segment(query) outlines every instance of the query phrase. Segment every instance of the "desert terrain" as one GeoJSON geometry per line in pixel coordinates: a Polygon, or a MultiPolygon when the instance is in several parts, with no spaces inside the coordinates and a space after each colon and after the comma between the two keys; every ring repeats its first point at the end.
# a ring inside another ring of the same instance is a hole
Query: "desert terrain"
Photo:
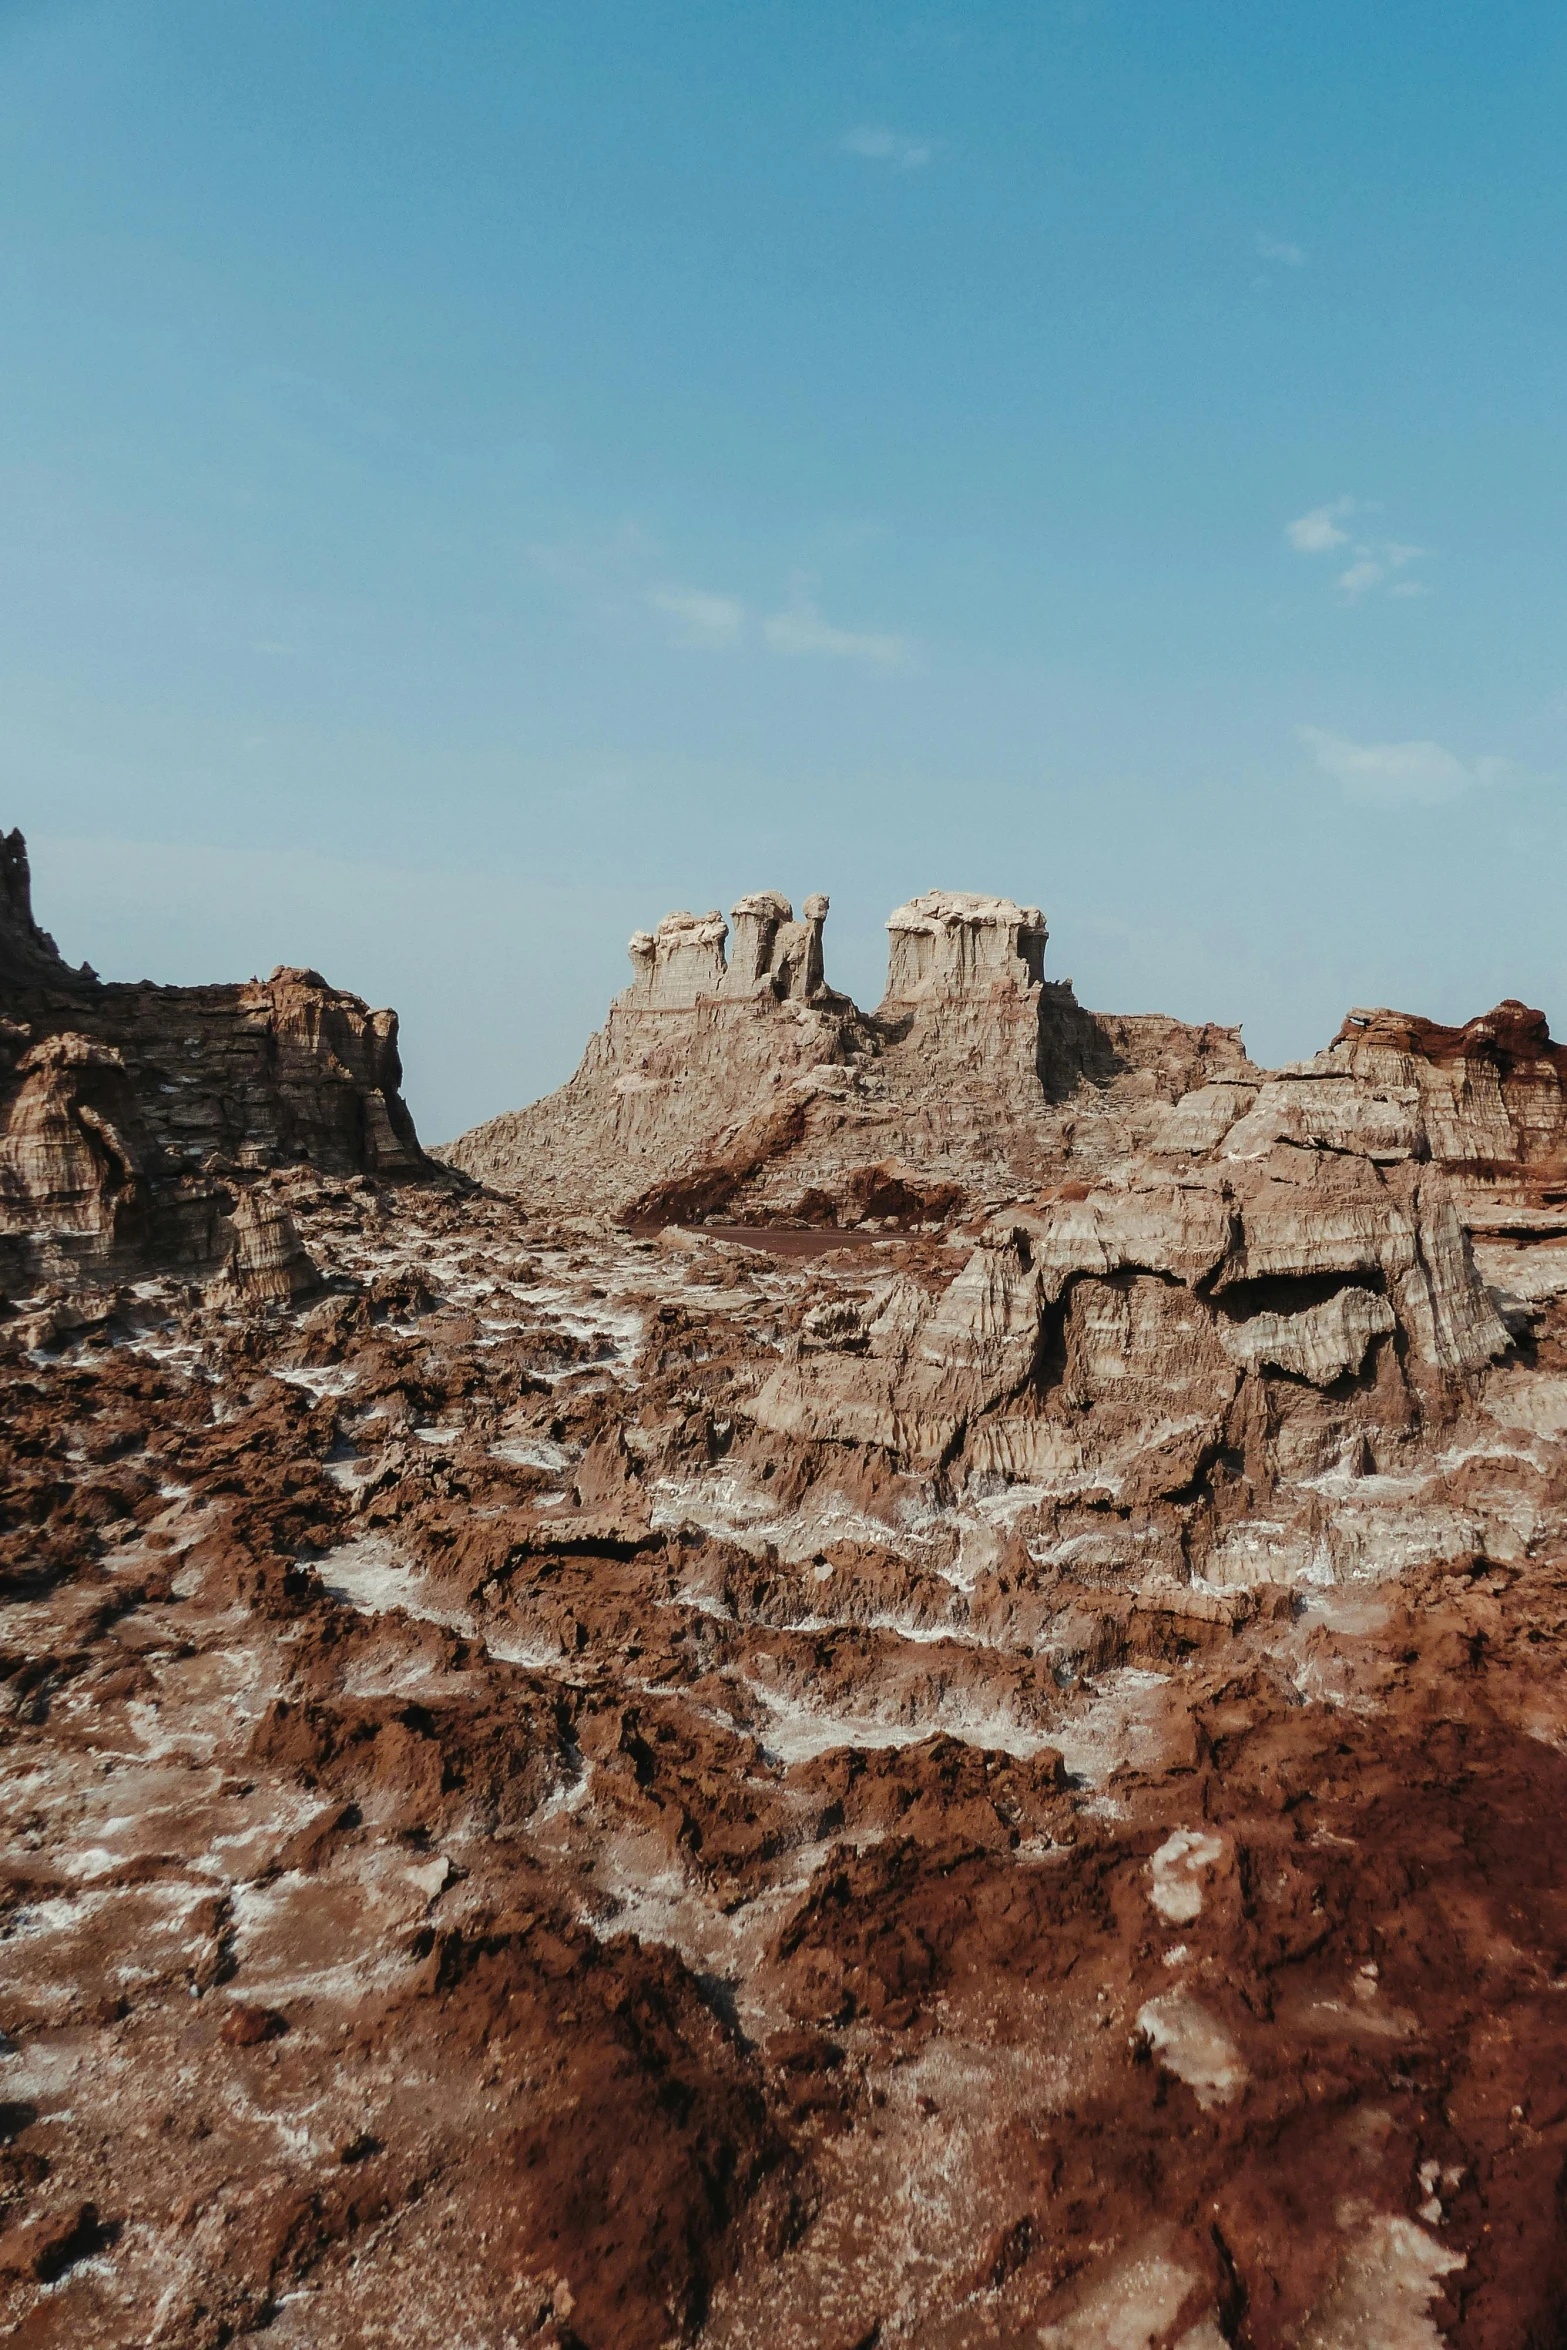
{"type": "Polygon", "coordinates": [[[304,970],[203,990],[108,985],[65,964],[33,919],[20,835],[0,871],[0,1442],[6,1455],[0,1540],[0,2306],[18,2344],[434,2350],[981,2350],[1549,2350],[1567,2326],[1567,1052],[1515,1002],[1457,1028],[1366,1007],[1306,1063],[1262,1071],[1233,1028],[1087,1011],[1045,972],[1045,918],[1031,905],[935,890],[893,913],[887,997],[867,1014],[827,984],[824,900],[758,894],[634,937],[631,981],[563,1092],[429,1152],[402,1102],[396,1021],[304,970]]]}

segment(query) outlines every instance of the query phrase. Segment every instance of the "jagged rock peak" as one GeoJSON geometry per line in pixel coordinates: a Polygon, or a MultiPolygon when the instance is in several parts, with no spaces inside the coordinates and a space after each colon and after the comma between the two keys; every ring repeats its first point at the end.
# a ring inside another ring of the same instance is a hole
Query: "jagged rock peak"
{"type": "Polygon", "coordinates": [[[733,955],[725,957],[729,928],[717,908],[699,916],[683,910],[667,914],[654,932],[638,931],[627,944],[635,975],[623,1002],[633,1010],[687,1010],[704,997],[745,997],[762,994],[808,1002],[825,992],[821,936],[830,901],[817,893],[804,901],[803,919],[796,921],[790,900],[772,890],[742,896],[730,911],[734,930],[733,955]]]}
{"type": "Polygon", "coordinates": [[[0,980],[14,984],[93,979],[91,968],[84,964],[80,972],[72,971],[59,952],[54,939],[38,925],[32,913],[30,869],[25,838],[19,828],[0,836],[0,980]]]}
{"type": "Polygon", "coordinates": [[[1048,931],[1041,909],[999,897],[968,892],[931,890],[895,909],[886,922],[889,935],[888,1002],[910,1002],[926,997],[1021,992],[1041,984],[1048,931]]]}

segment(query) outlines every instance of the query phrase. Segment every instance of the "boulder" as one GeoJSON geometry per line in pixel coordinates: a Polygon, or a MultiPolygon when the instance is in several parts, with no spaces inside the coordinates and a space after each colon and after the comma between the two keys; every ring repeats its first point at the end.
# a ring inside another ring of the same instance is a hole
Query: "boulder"
{"type": "Polygon", "coordinates": [[[232,1213],[232,1243],[213,1291],[219,1301],[245,1307],[288,1306],[322,1286],[318,1270],[301,1241],[292,1217],[282,1201],[260,1189],[251,1189],[239,1194],[232,1213]]]}

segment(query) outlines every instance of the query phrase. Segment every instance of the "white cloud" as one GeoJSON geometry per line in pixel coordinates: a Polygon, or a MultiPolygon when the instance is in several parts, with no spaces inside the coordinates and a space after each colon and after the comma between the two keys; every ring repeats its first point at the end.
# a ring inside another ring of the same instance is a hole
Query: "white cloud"
{"type": "Polygon", "coordinates": [[[1311,554],[1325,552],[1347,542],[1349,534],[1338,526],[1337,518],[1353,511],[1355,501],[1347,496],[1307,512],[1285,526],[1285,536],[1296,551],[1311,554]]]}
{"type": "Polygon", "coordinates": [[[1427,740],[1361,745],[1323,729],[1308,726],[1299,730],[1301,738],[1312,750],[1318,769],[1338,782],[1348,797],[1382,807],[1449,804],[1471,791],[1502,784],[1514,771],[1511,761],[1489,755],[1467,763],[1438,743],[1427,740]]]}
{"type": "Polygon", "coordinates": [[[729,596],[668,584],[645,591],[644,602],[669,624],[671,641],[684,649],[723,650],[738,644],[745,626],[744,605],[729,596]]]}
{"type": "MultiPolygon", "coordinates": [[[[1335,577],[1335,588],[1344,600],[1353,604],[1380,590],[1393,597],[1410,598],[1431,592],[1423,582],[1392,577],[1426,556],[1427,550],[1415,544],[1387,541],[1355,543],[1350,563],[1335,577]]],[[[1350,544],[1350,533],[1341,526],[1341,519],[1357,511],[1357,500],[1345,496],[1311,510],[1286,524],[1284,534],[1293,550],[1308,555],[1324,554],[1350,544]]]]}
{"type": "Polygon", "coordinates": [[[1296,269],[1306,266],[1309,257],[1303,248],[1291,242],[1274,239],[1259,231],[1254,240],[1254,250],[1263,259],[1296,269]]]}
{"type": "MultiPolygon", "coordinates": [[[[813,655],[889,668],[901,666],[911,655],[910,641],[892,632],[855,631],[831,625],[811,599],[797,588],[786,608],[760,621],[760,637],[769,653],[788,657],[813,655]]],[[[733,650],[750,639],[755,624],[745,605],[734,597],[670,583],[643,590],[642,602],[666,624],[668,642],[680,649],[716,652],[733,650]]]]}
{"type": "Polygon", "coordinates": [[[1390,580],[1390,576],[1423,557],[1426,552],[1422,547],[1394,542],[1382,542],[1375,545],[1357,545],[1354,560],[1334,583],[1346,600],[1354,602],[1386,584],[1387,595],[1405,598],[1430,593],[1426,583],[1415,580],[1390,580]]]}
{"type": "Polygon", "coordinates": [[[1348,600],[1356,601],[1380,584],[1386,575],[1386,566],[1372,555],[1369,549],[1357,549],[1357,559],[1337,578],[1335,585],[1348,600]]]}
{"type": "Polygon", "coordinates": [[[922,168],[932,161],[936,149],[931,142],[892,131],[886,127],[866,125],[850,130],[839,141],[840,151],[871,161],[886,164],[898,172],[922,168]]]}
{"type": "Polygon", "coordinates": [[[884,667],[898,667],[908,660],[911,648],[907,639],[892,633],[848,631],[829,624],[812,602],[798,598],[788,609],[765,620],[763,633],[771,651],[786,656],[814,655],[860,661],[884,667]]]}

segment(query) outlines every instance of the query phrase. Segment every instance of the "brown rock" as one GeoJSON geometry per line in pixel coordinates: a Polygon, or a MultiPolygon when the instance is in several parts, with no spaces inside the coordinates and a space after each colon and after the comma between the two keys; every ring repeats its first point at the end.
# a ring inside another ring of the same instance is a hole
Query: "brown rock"
{"type": "Polygon", "coordinates": [[[0,1233],[33,1246],[44,1262],[110,1264],[146,1230],[151,1152],[128,1074],[118,1053],[84,1035],[68,1031],[48,1037],[24,1052],[17,1063],[9,1092],[0,1099],[0,1233]]]}
{"type": "Polygon", "coordinates": [[[635,975],[567,1086],[544,1102],[476,1127],[441,1155],[482,1180],[542,1201],[564,1198],[622,1211],[629,1221],[697,1220],[723,1207],[751,1219],[773,1214],[848,1224],[887,1215],[946,1214],[969,1196],[1013,1190],[1074,1148],[1096,1158],[1127,1144],[1123,1118],[1144,1104],[1172,1101],[1207,1074],[1247,1068],[1235,1030],[1191,1029],[1159,1017],[1111,1019],[1082,1011],[1067,984],[1042,980],[1045,926],[1037,909],[964,893],[928,892],[891,916],[888,994],[872,1016],[826,986],[820,945],[827,899],[808,899],[802,924],[777,892],[757,892],[733,908],[734,956],[726,962],[722,916],[677,914],[630,942],[635,975]],[[891,1163],[900,1192],[881,1208],[868,1204],[878,1181],[866,1171],[891,1163]]]}
{"type": "Polygon", "coordinates": [[[330,986],[314,971],[280,967],[267,982],[187,988],[101,983],[87,966],[71,971],[32,919],[25,843],[14,833],[0,840],[0,1268],[14,1284],[61,1277],[63,1267],[164,1264],[201,1269],[222,1259],[235,1241],[213,1173],[304,1164],[326,1173],[363,1172],[396,1179],[432,1173],[401,1097],[396,1016],[330,986]]]}
{"type": "Polygon", "coordinates": [[[287,2019],[275,2009],[249,2003],[239,2003],[232,2008],[220,2028],[219,2037],[227,2047],[253,2047],[279,2037],[288,2031],[287,2019]]]}
{"type": "Polygon", "coordinates": [[[30,2279],[42,2284],[52,2283],[76,2262],[98,2249],[103,2239],[97,2209],[90,2200],[62,2206],[11,2226],[0,2237],[0,2276],[30,2279]]]}
{"type": "Polygon", "coordinates": [[[215,1291],[228,1302],[253,1306],[288,1305],[320,1288],[320,1274],[302,1243],[292,1217],[282,1202],[257,1188],[240,1193],[232,1215],[233,1240],[215,1291]]]}

